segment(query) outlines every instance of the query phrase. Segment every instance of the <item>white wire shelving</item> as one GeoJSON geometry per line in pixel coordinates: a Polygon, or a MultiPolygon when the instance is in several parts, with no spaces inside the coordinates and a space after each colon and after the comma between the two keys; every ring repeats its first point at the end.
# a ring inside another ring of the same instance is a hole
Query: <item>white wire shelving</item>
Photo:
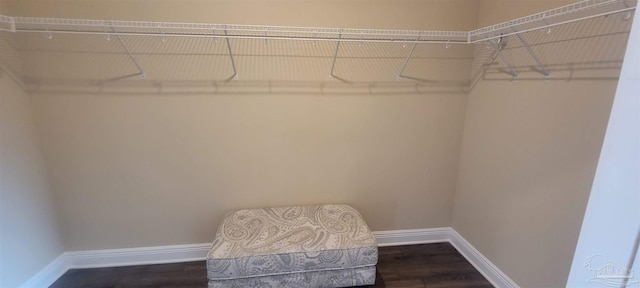
{"type": "Polygon", "coordinates": [[[389,30],[376,29],[333,28],[311,27],[221,24],[219,24],[104,20],[24,17],[12,17],[0,14],[0,30],[23,33],[28,32],[78,34],[176,37],[203,37],[239,39],[276,39],[310,41],[369,42],[385,43],[392,42],[415,43],[465,43],[469,44],[493,39],[506,35],[510,35],[564,24],[607,15],[635,10],[638,0],[585,0],[579,2],[470,31],[389,30]]]}
{"type": "Polygon", "coordinates": [[[0,23],[6,23],[7,27],[1,28],[6,31],[26,33],[30,32],[70,34],[111,35],[144,36],[173,37],[197,37],[243,39],[261,39],[315,41],[366,42],[386,43],[391,42],[422,43],[444,43],[448,42],[467,43],[468,31],[433,31],[335,28],[280,26],[223,24],[157,22],[75,19],[19,17],[0,16],[0,23]]]}
{"type": "Polygon", "coordinates": [[[540,29],[547,29],[556,26],[586,20],[597,17],[626,12],[630,13],[635,10],[638,1],[624,0],[587,0],[583,1],[515,19],[493,25],[470,31],[468,35],[468,43],[475,43],[527,32],[540,29]]]}
{"type": "MultiPolygon", "coordinates": [[[[238,65],[236,56],[247,57],[249,52],[262,53],[265,48],[254,48],[255,41],[283,40],[290,43],[312,43],[318,47],[322,46],[322,52],[306,52],[297,56],[303,56],[307,59],[326,58],[331,64],[326,71],[329,80],[342,79],[335,74],[336,61],[344,61],[345,56],[338,56],[351,53],[349,45],[372,43],[376,45],[400,43],[405,50],[371,45],[372,51],[353,57],[365,59],[369,54],[394,59],[395,78],[388,81],[417,80],[427,82],[407,75],[410,63],[418,58],[434,57],[434,48],[425,48],[420,51],[420,47],[432,47],[436,45],[448,48],[452,45],[467,46],[475,51],[471,76],[466,83],[473,83],[485,68],[497,59],[501,61],[507,74],[519,79],[518,67],[511,63],[505,49],[507,37],[511,36],[510,47],[518,42],[537,71],[547,79],[553,78],[544,60],[523,35],[538,30],[549,30],[616,14],[624,15],[624,19],[630,19],[637,6],[637,0],[584,0],[579,2],[470,31],[397,30],[250,25],[106,20],[22,17],[0,16],[0,31],[14,35],[34,35],[41,34],[50,39],[55,35],[77,37],[117,39],[97,54],[109,52],[124,54],[132,69],[126,73],[113,73],[113,77],[102,78],[101,83],[137,78],[148,79],[144,64],[139,58],[149,57],[154,51],[140,52],[144,41],[135,39],[161,38],[163,43],[165,39],[189,39],[193,45],[200,45],[199,39],[212,39],[225,45],[215,49],[215,56],[227,57],[221,62],[228,63],[229,69],[222,73],[229,73],[230,77],[224,76],[224,81],[239,80],[238,65]],[[251,45],[241,41],[254,41],[251,45]]],[[[298,49],[298,44],[292,45],[288,49],[298,49]]]]}

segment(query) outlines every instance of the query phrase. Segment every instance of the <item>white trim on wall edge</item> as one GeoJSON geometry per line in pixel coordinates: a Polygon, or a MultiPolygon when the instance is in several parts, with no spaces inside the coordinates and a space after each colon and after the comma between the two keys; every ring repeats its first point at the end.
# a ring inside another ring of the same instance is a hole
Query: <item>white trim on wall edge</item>
{"type": "Polygon", "coordinates": [[[453,229],[451,229],[449,242],[455,247],[458,252],[464,256],[490,283],[496,287],[515,288],[519,288],[519,286],[487,258],[482,254],[464,238],[453,229]]]}
{"type": "Polygon", "coordinates": [[[44,268],[21,286],[19,287],[26,288],[37,288],[48,287],[65,273],[69,268],[66,258],[65,252],[60,255],[44,268]]]}
{"type": "MultiPolygon", "coordinates": [[[[178,245],[132,248],[79,251],[64,252],[41,271],[20,287],[27,288],[33,288],[47,287],[53,283],[69,269],[80,268],[91,268],[157,264],[183,262],[204,260],[211,246],[210,243],[178,245]]],[[[452,228],[448,227],[438,228],[380,231],[373,232],[380,247],[433,243],[449,242],[490,282],[496,287],[518,288],[520,287],[452,228]]]]}

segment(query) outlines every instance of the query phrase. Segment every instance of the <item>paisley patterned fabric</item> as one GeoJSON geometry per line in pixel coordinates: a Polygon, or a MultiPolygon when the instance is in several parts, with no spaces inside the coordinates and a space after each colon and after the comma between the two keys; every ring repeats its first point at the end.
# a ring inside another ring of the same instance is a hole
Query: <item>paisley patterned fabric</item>
{"type": "Polygon", "coordinates": [[[244,288],[249,287],[272,288],[292,287],[299,288],[320,288],[347,287],[369,285],[375,283],[376,270],[375,265],[361,268],[306,272],[275,275],[258,277],[242,278],[226,280],[209,280],[208,288],[244,288]]]}
{"type": "Polygon", "coordinates": [[[359,213],[349,205],[318,205],[316,206],[288,207],[242,210],[228,213],[219,229],[207,258],[207,267],[210,287],[337,287],[374,284],[375,279],[375,266],[377,262],[377,242],[359,213]]]}

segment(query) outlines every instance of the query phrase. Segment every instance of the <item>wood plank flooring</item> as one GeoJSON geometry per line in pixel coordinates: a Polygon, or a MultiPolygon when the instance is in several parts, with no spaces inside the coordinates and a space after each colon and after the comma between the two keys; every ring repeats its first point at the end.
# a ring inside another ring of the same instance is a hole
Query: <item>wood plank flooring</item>
{"type": "MultiPolygon", "coordinates": [[[[422,287],[493,287],[455,248],[448,243],[429,244],[386,247],[379,248],[379,258],[375,285],[368,287],[401,287],[405,288],[422,287]]],[[[182,263],[87,269],[74,269],[70,270],[54,283],[50,288],[69,288],[84,287],[88,288],[131,287],[207,287],[206,267],[204,261],[182,263]]]]}

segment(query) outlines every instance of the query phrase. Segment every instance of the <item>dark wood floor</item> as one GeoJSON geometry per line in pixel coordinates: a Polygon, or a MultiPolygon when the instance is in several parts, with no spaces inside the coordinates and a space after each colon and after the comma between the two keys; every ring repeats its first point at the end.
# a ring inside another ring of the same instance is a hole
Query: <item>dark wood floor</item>
{"type": "MultiPolygon", "coordinates": [[[[379,248],[379,260],[377,266],[376,284],[370,287],[494,287],[448,243],[384,247],[379,248]]],[[[77,269],[69,270],[50,287],[57,288],[93,287],[97,288],[116,287],[207,287],[206,267],[204,261],[182,263],[87,269],[77,269]]]]}

